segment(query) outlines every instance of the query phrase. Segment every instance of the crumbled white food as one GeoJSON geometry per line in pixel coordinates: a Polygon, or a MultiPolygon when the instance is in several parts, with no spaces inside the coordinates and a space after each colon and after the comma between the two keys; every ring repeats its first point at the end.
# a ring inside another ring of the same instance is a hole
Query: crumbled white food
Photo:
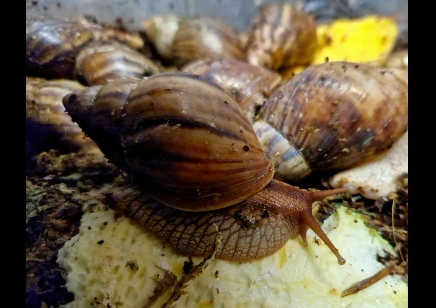
{"type": "MultiPolygon", "coordinates": [[[[388,276],[373,285],[355,294],[341,298],[341,292],[352,284],[374,274],[385,266],[376,260],[377,255],[395,254],[393,248],[374,230],[365,225],[361,216],[343,207],[339,207],[337,212],[329,217],[324,223],[322,227],[347,261],[345,265],[338,265],[336,258],[320,239],[315,240],[313,231],[308,232],[309,247],[305,248],[300,237],[290,241],[281,249],[274,254],[263,259],[242,264],[215,259],[210,262],[203,272],[189,281],[180,298],[174,303],[174,307],[364,307],[394,307],[399,308],[408,306],[408,288],[398,275],[388,276]]],[[[181,279],[184,263],[188,258],[174,253],[168,244],[134,224],[127,218],[115,222],[112,210],[88,212],[83,216],[79,234],[66,243],[59,253],[58,263],[68,271],[66,287],[70,291],[75,293],[75,300],[64,307],[127,307],[131,308],[143,307],[167,269],[181,279]]],[[[172,289],[163,294],[153,307],[160,307],[169,299],[172,289]]],[[[202,261],[202,258],[193,258],[194,265],[202,261]]]]}
{"type": "Polygon", "coordinates": [[[375,199],[386,196],[397,189],[396,180],[403,174],[408,174],[408,130],[392,147],[388,152],[376,160],[370,162],[351,169],[340,172],[333,176],[330,180],[330,185],[336,188],[341,187],[345,187],[350,188],[350,193],[360,193],[365,197],[371,199],[375,199]]]}

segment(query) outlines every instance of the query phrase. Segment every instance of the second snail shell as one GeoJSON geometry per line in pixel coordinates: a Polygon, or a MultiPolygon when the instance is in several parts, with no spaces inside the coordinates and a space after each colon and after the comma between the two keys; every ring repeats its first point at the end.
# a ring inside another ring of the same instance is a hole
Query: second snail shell
{"type": "MultiPolygon", "coordinates": [[[[299,159],[307,165],[306,172],[344,169],[373,159],[390,148],[405,132],[408,126],[408,85],[391,71],[363,64],[339,61],[325,63],[309,67],[289,80],[284,82],[276,88],[266,102],[262,111],[262,120],[283,136],[293,149],[295,156],[302,155],[299,159]]],[[[262,132],[257,129],[262,122],[255,124],[255,130],[267,155],[271,160],[283,158],[291,153],[279,153],[271,152],[274,142],[262,139],[262,132]]],[[[293,176],[285,175],[289,180],[293,176]]]]}

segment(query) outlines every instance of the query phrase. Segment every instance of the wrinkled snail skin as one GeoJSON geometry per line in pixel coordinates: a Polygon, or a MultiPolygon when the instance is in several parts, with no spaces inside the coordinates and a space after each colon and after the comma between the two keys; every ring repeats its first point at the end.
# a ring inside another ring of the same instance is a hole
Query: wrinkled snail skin
{"type": "MultiPolygon", "coordinates": [[[[305,176],[313,170],[320,171],[345,169],[373,159],[385,152],[407,131],[408,119],[408,87],[403,78],[398,78],[392,71],[363,64],[339,61],[341,62],[328,62],[308,67],[300,73],[276,87],[261,111],[264,123],[255,123],[255,130],[265,152],[271,161],[285,162],[290,158],[297,157],[298,161],[290,164],[301,166],[306,165],[308,169],[300,168],[294,169],[305,176]],[[276,143],[284,140],[289,142],[289,147],[276,151],[276,143]],[[273,138],[262,135],[266,133],[271,134],[271,130],[276,130],[280,135],[273,138]],[[273,128],[267,129],[267,124],[273,128]],[[298,151],[302,156],[296,155],[298,151]]],[[[302,177],[298,174],[283,174],[275,164],[277,178],[291,181],[302,177]]]]}
{"type": "Polygon", "coordinates": [[[77,80],[83,80],[86,85],[102,85],[119,79],[130,78],[139,80],[146,76],[150,76],[159,72],[158,67],[149,59],[137,51],[124,44],[114,41],[108,42],[94,42],[82,48],[76,57],[75,64],[75,72],[77,80]]]}
{"type": "Polygon", "coordinates": [[[144,30],[147,36],[156,49],[160,57],[171,64],[180,67],[189,62],[198,59],[227,58],[245,60],[245,54],[235,30],[222,20],[206,17],[186,18],[176,15],[164,15],[162,16],[155,16],[143,21],[144,30]]]}
{"type": "Polygon", "coordinates": [[[316,23],[314,17],[306,12],[296,4],[284,3],[274,3],[264,5],[255,17],[249,30],[245,50],[247,57],[247,61],[251,64],[265,67],[274,70],[287,66],[306,65],[313,59],[317,46],[316,23]]]}
{"type": "Polygon", "coordinates": [[[281,82],[281,76],[277,73],[262,67],[252,65],[244,61],[233,59],[217,59],[215,60],[202,60],[192,61],[182,67],[181,71],[199,75],[218,84],[231,94],[235,99],[250,121],[253,121],[259,108],[262,107],[266,99],[271,93],[274,88],[281,82]]]}
{"type": "Polygon", "coordinates": [[[345,260],[340,255],[311,214],[311,205],[314,201],[345,190],[308,192],[293,188],[282,182],[272,180],[263,190],[244,201],[232,206],[217,210],[204,212],[192,212],[178,210],[164,205],[158,202],[139,188],[129,185],[114,191],[108,196],[108,200],[118,213],[132,219],[144,227],[165,239],[181,254],[192,256],[209,256],[215,249],[217,258],[233,261],[245,262],[263,258],[276,252],[290,239],[300,235],[307,247],[306,232],[309,227],[324,241],[336,256],[339,264],[344,264],[345,260]],[[216,245],[217,236],[220,238],[220,244],[216,245]]]}
{"type": "Polygon", "coordinates": [[[129,175],[136,188],[128,189],[113,194],[115,206],[124,203],[128,216],[169,240],[178,251],[192,255],[205,255],[214,245],[217,233],[209,235],[201,230],[218,226],[224,234],[225,244],[218,255],[224,259],[248,261],[271,254],[282,246],[289,238],[300,234],[304,242],[308,226],[323,240],[337,257],[340,264],[345,262],[311,214],[311,203],[330,195],[347,191],[342,189],[308,193],[287,184],[273,180],[274,169],[262,149],[249,121],[234,99],[218,85],[199,76],[185,73],[161,73],[137,82],[122,80],[103,86],[90,87],[82,91],[76,91],[64,97],[63,102],[70,116],[100,147],[106,157],[129,175]],[[271,240],[271,244],[263,245],[258,242],[271,240]]]}

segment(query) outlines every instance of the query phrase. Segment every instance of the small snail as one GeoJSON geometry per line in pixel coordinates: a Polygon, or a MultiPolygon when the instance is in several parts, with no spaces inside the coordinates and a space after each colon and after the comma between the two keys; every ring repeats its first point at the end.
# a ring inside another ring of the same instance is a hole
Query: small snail
{"type": "Polygon", "coordinates": [[[76,78],[88,85],[101,85],[122,78],[127,78],[140,79],[145,76],[149,76],[159,72],[158,68],[153,61],[127,45],[119,43],[115,41],[110,41],[106,42],[93,42],[82,48],[75,58],[76,78]]]}
{"type": "Polygon", "coordinates": [[[120,80],[104,86],[94,86],[81,91],[76,91],[64,97],[63,102],[70,116],[98,145],[108,159],[127,173],[140,191],[132,192],[127,188],[120,198],[115,195],[116,204],[126,199],[130,206],[129,214],[137,221],[170,241],[177,250],[189,255],[206,255],[214,245],[214,238],[221,232],[223,245],[218,249],[216,257],[237,261],[246,261],[262,258],[275,252],[290,238],[300,234],[306,245],[306,232],[309,227],[325,242],[337,258],[339,264],[345,264],[344,260],[311,214],[311,205],[314,201],[327,196],[345,191],[345,189],[309,192],[272,179],[274,172],[272,164],[265,156],[249,121],[232,96],[216,84],[196,75],[184,73],[164,73],[151,76],[140,81],[120,80]]]}
{"type": "Polygon", "coordinates": [[[286,3],[271,3],[263,6],[258,14],[253,20],[251,27],[248,31],[245,49],[247,56],[247,61],[252,64],[275,70],[286,66],[307,65],[314,57],[317,45],[316,24],[314,16],[305,12],[303,8],[296,4],[286,3]]]}
{"type": "Polygon", "coordinates": [[[125,45],[125,49],[133,49],[145,53],[144,44],[140,36],[113,28],[106,28],[89,22],[85,20],[75,22],[71,21],[48,21],[44,22],[30,21],[26,21],[26,74],[29,76],[43,77],[49,79],[56,79],[60,78],[71,79],[75,79],[75,62],[77,54],[89,44],[93,42],[99,44],[114,42],[125,45]]]}
{"type": "Polygon", "coordinates": [[[65,107],[62,103],[62,98],[73,91],[78,90],[83,90],[85,87],[76,81],[64,79],[49,80],[33,77],[26,77],[26,136],[27,154],[30,155],[51,149],[56,149],[61,152],[95,151],[100,152],[96,144],[89,138],[85,138],[85,134],[77,124],[71,121],[71,119],[65,111],[65,107]]]}
{"type": "Polygon", "coordinates": [[[81,23],[54,21],[50,22],[26,22],[26,75],[38,76],[50,79],[59,78],[74,79],[74,66],[75,56],[80,49],[88,43],[93,40],[93,35],[92,30],[85,28],[81,23]]]}
{"type": "Polygon", "coordinates": [[[221,58],[244,59],[245,55],[238,36],[232,27],[222,20],[218,19],[205,17],[187,18],[177,15],[163,15],[161,16],[153,16],[143,21],[143,25],[146,35],[154,46],[161,59],[171,64],[179,67],[192,60],[214,58],[221,58]]]}

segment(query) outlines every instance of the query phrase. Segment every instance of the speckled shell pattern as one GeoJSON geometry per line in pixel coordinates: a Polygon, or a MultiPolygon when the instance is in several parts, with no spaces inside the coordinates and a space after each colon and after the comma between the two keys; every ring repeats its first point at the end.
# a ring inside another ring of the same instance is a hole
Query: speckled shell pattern
{"type": "Polygon", "coordinates": [[[119,81],[103,86],[91,87],[83,91],[75,92],[65,97],[63,102],[69,114],[98,145],[110,161],[124,169],[128,174],[157,200],[169,206],[190,211],[204,211],[221,208],[237,203],[258,192],[272,180],[274,170],[271,164],[264,154],[250,123],[234,99],[219,86],[199,76],[183,73],[163,73],[149,77],[138,82],[119,81]]]}
{"type": "Polygon", "coordinates": [[[182,67],[182,71],[199,75],[218,84],[235,97],[239,105],[244,111],[249,120],[253,121],[257,111],[263,104],[272,91],[281,81],[281,76],[277,73],[262,67],[252,65],[246,62],[234,59],[218,59],[214,60],[199,60],[190,62],[182,67]]]}
{"type": "Polygon", "coordinates": [[[285,3],[273,3],[264,5],[254,20],[249,31],[247,43],[245,49],[247,56],[247,61],[252,64],[261,66],[275,70],[286,66],[305,65],[309,63],[314,57],[317,45],[316,24],[314,16],[306,13],[302,8],[295,4],[285,3]]]}
{"type": "Polygon", "coordinates": [[[322,64],[311,66],[276,88],[264,105],[263,119],[283,135],[304,157],[310,167],[315,170],[322,171],[332,169],[343,169],[362,162],[370,160],[391,147],[407,129],[408,121],[408,86],[404,81],[398,78],[389,70],[362,64],[347,62],[327,62],[322,64]]]}

